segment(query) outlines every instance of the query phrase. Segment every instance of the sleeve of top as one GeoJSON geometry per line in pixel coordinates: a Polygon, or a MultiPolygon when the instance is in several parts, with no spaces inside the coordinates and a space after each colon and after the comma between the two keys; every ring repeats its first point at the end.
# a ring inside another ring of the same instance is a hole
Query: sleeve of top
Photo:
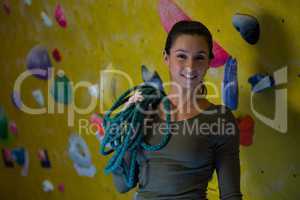
{"type": "Polygon", "coordinates": [[[221,200],[242,200],[242,194],[240,190],[240,170],[239,147],[239,131],[236,119],[232,113],[228,108],[227,111],[221,117],[226,120],[224,126],[223,133],[216,138],[217,139],[215,151],[216,155],[215,160],[217,176],[218,176],[218,181],[220,196],[221,200]]]}
{"type": "MultiPolygon", "coordinates": [[[[136,187],[137,183],[136,181],[135,183],[132,187],[128,187],[126,183],[126,179],[124,173],[123,174],[123,169],[120,167],[118,167],[117,170],[113,171],[112,174],[113,182],[116,189],[119,193],[125,193],[129,191],[133,188],[136,187]]],[[[135,173],[138,173],[138,168],[137,166],[137,172],[135,173]]],[[[124,157],[126,158],[124,159],[128,159],[128,157],[124,157]]],[[[129,163],[129,161],[125,161],[128,163],[129,163]]],[[[128,152],[127,155],[128,156],[128,152]]]]}

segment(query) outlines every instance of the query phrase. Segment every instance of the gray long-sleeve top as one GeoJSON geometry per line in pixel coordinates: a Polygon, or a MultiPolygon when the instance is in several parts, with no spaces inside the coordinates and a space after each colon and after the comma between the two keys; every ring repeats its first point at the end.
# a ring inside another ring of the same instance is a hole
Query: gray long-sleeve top
{"type": "MultiPolygon", "coordinates": [[[[242,195],[240,189],[240,172],[239,149],[239,132],[235,118],[231,111],[225,106],[212,104],[208,109],[191,118],[179,121],[175,121],[171,122],[171,126],[172,136],[168,144],[161,150],[154,152],[140,151],[138,155],[139,166],[138,175],[138,188],[134,200],[140,200],[206,200],[207,185],[212,176],[214,169],[217,172],[220,196],[220,200],[242,200],[242,195]]],[[[160,143],[166,126],[165,121],[156,115],[146,120],[145,126],[146,142],[153,145],[160,143]]],[[[123,194],[131,189],[126,186],[122,173],[114,172],[113,179],[116,189],[123,194]]]]}

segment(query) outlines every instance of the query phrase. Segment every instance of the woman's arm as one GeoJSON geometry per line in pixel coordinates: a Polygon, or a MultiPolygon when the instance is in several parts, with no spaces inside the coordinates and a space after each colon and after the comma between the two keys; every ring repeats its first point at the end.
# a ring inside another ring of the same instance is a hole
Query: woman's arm
{"type": "Polygon", "coordinates": [[[226,121],[225,121],[223,133],[217,137],[216,154],[215,161],[219,187],[220,197],[221,200],[242,200],[242,195],[240,189],[240,170],[239,147],[239,131],[236,120],[234,116],[230,110],[227,110],[224,115],[226,121]]]}
{"type": "MultiPolygon", "coordinates": [[[[115,187],[119,193],[125,193],[129,191],[136,186],[138,181],[135,181],[135,183],[132,187],[128,187],[127,183],[126,185],[126,180],[125,173],[122,171],[124,170],[123,168],[119,166],[116,170],[112,172],[113,182],[115,186],[115,187]]],[[[130,158],[130,153],[128,152],[126,152],[124,159],[128,167],[130,162],[129,160],[130,158]]],[[[137,177],[139,172],[137,171],[139,170],[137,166],[136,168],[136,172],[135,177],[137,177]]]]}
{"type": "Polygon", "coordinates": [[[124,176],[122,168],[119,168],[119,169],[113,172],[112,171],[113,182],[117,191],[120,193],[125,193],[129,191],[137,185],[135,183],[132,187],[128,187],[125,180],[125,176],[124,176]]]}

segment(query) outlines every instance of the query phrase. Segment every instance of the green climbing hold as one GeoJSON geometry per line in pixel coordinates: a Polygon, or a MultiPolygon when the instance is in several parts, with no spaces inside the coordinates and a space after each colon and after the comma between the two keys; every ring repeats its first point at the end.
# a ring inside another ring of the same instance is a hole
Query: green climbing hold
{"type": "Polygon", "coordinates": [[[8,139],[8,123],[7,118],[5,114],[4,110],[1,106],[0,108],[0,138],[1,140],[5,140],[8,139]]]}
{"type": "Polygon", "coordinates": [[[72,87],[70,81],[68,77],[63,74],[65,73],[59,72],[55,77],[55,79],[51,89],[51,93],[55,101],[59,103],[69,104],[71,102],[72,98],[72,87]]]}

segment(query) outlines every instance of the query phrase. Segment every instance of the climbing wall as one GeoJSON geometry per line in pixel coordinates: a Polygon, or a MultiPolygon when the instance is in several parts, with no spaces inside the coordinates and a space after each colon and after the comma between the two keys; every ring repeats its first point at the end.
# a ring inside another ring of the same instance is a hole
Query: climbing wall
{"type": "MultiPolygon", "coordinates": [[[[186,18],[200,21],[208,27],[213,35],[217,59],[207,73],[206,81],[216,84],[217,88],[208,86],[209,98],[213,103],[222,103],[221,88],[224,75],[224,63],[230,55],[237,59],[238,83],[239,89],[238,106],[233,112],[238,119],[247,116],[251,131],[245,131],[240,147],[241,167],[241,188],[245,200],[300,200],[299,188],[300,184],[299,134],[300,108],[299,103],[300,65],[299,14],[300,2],[296,0],[275,1],[265,0],[229,0],[209,1],[187,0],[111,0],[61,1],[1,0],[0,21],[0,54],[0,89],[0,146],[1,150],[0,173],[0,199],[123,199],[131,199],[135,191],[124,194],[118,194],[113,186],[111,176],[106,176],[102,171],[109,159],[99,154],[99,135],[95,134],[95,127],[86,127],[94,118],[90,119],[94,113],[101,113],[110,107],[115,99],[129,87],[142,82],[141,65],[157,71],[163,81],[168,81],[169,76],[168,69],[163,62],[162,53],[169,26],[179,18],[186,18]],[[233,25],[233,18],[237,13],[251,16],[259,22],[260,31],[259,40],[251,44],[241,35],[242,31],[233,25]],[[260,92],[252,93],[254,83],[248,79],[258,74],[268,74],[277,80],[260,92]],[[77,142],[81,144],[79,157],[73,154],[77,142]],[[118,71],[114,74],[104,74],[102,70],[118,71]],[[278,119],[274,127],[270,125],[273,118],[278,119]],[[276,71],[281,78],[276,79],[276,71]],[[64,86],[59,90],[60,82],[64,86]],[[80,155],[86,155],[83,159],[80,155]]],[[[215,175],[209,184],[208,193],[209,199],[218,199],[218,187],[215,175]]]]}

